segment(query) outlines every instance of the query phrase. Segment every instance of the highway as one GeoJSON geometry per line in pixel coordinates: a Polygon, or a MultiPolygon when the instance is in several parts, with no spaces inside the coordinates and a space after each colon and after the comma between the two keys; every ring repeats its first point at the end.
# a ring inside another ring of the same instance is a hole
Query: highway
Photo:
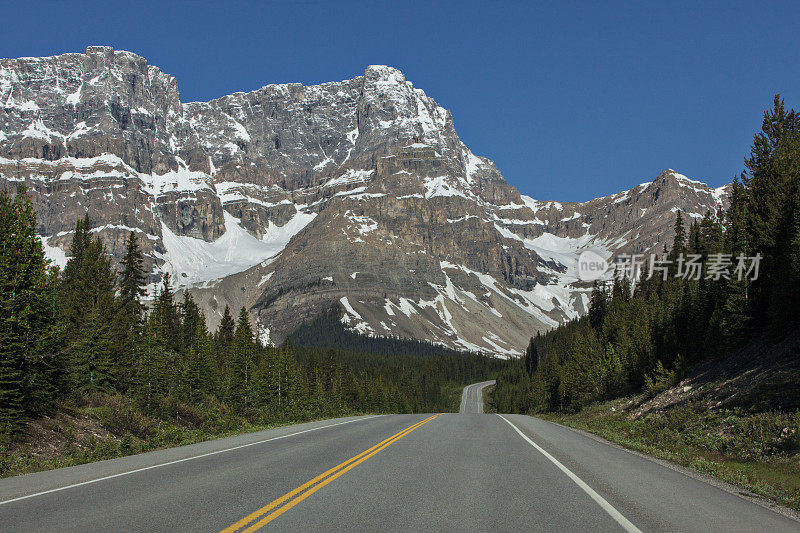
{"type": "MultiPolygon", "coordinates": [[[[434,531],[800,531],[800,523],[733,493],[642,456],[605,443],[597,438],[528,416],[468,413],[435,413],[353,417],[308,423],[75,467],[0,480],[0,530],[5,531],[434,531]]],[[[476,400],[484,383],[466,388],[461,410],[483,410],[476,400]]]]}

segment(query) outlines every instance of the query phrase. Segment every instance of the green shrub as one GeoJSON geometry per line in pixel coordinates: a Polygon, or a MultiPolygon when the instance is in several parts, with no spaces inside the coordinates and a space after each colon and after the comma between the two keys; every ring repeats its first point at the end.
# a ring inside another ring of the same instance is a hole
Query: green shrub
{"type": "Polygon", "coordinates": [[[199,406],[182,403],[178,403],[176,408],[177,410],[177,417],[183,421],[196,428],[201,427],[205,422],[207,417],[199,406]]]}
{"type": "Polygon", "coordinates": [[[645,388],[650,396],[654,396],[677,384],[678,378],[676,372],[665,368],[660,360],[658,360],[656,366],[651,373],[647,374],[644,379],[645,388]]]}
{"type": "Polygon", "coordinates": [[[154,421],[137,409],[131,402],[121,395],[106,396],[102,406],[97,408],[97,414],[102,424],[111,432],[118,435],[123,435],[128,432],[137,437],[144,439],[155,434],[157,429],[154,421]]]}

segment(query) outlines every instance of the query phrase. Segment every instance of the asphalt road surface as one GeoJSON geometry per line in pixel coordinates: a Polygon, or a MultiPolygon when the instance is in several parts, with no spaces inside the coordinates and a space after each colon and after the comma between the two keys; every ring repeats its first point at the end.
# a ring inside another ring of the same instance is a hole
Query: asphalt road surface
{"type": "Polygon", "coordinates": [[[462,392],[462,397],[459,412],[463,414],[480,414],[484,412],[483,397],[483,389],[488,386],[494,384],[494,380],[467,385],[462,392]]]}
{"type": "Polygon", "coordinates": [[[800,531],[800,524],[763,506],[678,471],[570,429],[526,416],[452,413],[359,417],[315,422],[86,465],[0,480],[0,531],[318,531],[701,531],[800,531]]]}

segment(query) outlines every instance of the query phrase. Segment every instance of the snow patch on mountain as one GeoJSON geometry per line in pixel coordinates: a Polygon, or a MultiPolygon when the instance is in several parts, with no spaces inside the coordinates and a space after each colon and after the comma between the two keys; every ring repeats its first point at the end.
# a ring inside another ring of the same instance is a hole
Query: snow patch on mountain
{"type": "Polygon", "coordinates": [[[448,182],[448,176],[444,175],[443,176],[429,177],[424,180],[423,184],[426,190],[425,197],[427,199],[439,196],[447,197],[454,196],[460,196],[464,198],[469,198],[459,187],[448,182]]]}
{"type": "Polygon", "coordinates": [[[215,241],[209,242],[192,237],[175,235],[165,223],[161,224],[163,244],[167,251],[163,254],[156,252],[156,256],[166,263],[161,269],[171,273],[176,287],[196,285],[225,277],[248,269],[279,254],[286,246],[291,238],[315,218],[316,214],[297,213],[292,219],[283,226],[274,226],[271,222],[261,241],[252,235],[240,225],[240,220],[224,211],[225,233],[215,241]]]}
{"type": "Polygon", "coordinates": [[[188,193],[196,192],[203,189],[212,190],[210,185],[207,182],[208,176],[201,172],[191,171],[186,168],[180,168],[176,171],[172,171],[162,174],[139,174],[144,184],[143,190],[156,198],[166,193],[177,191],[188,193]]]}
{"type": "Polygon", "coordinates": [[[50,246],[46,237],[42,236],[39,236],[45,256],[52,264],[62,269],[66,266],[68,259],[67,255],[60,247],[54,246],[50,246]]]}

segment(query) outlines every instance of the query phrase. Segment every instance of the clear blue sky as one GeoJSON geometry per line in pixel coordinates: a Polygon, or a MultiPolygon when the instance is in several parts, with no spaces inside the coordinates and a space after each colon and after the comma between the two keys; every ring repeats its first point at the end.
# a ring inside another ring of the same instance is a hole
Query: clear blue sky
{"type": "Polygon", "coordinates": [[[319,83],[358,76],[368,64],[388,64],[401,69],[409,79],[452,112],[461,139],[477,154],[492,158],[506,178],[523,192],[538,199],[583,200],[629,188],[670,167],[717,187],[739,173],[754,133],[773,94],[780,91],[789,106],[800,107],[800,5],[796,2],[704,2],[578,2],[505,3],[497,2],[313,2],[309,1],[208,3],[128,2],[115,7],[112,2],[14,2],[4,2],[0,57],[51,55],[71,51],[83,51],[88,44],[105,44],[135,52],[177,78],[183,101],[203,100],[281,82],[319,83]]]}

